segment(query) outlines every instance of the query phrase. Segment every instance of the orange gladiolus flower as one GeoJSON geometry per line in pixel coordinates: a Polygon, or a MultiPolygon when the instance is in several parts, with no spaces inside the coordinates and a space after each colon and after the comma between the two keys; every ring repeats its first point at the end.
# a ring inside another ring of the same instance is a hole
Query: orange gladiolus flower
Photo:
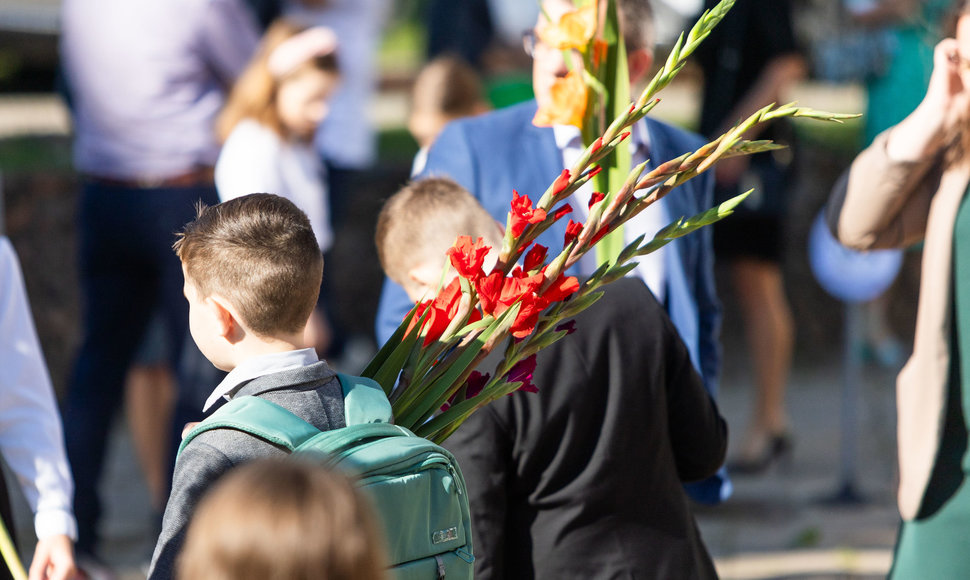
{"type": "Polygon", "coordinates": [[[596,29],[597,3],[593,2],[583,7],[571,11],[564,14],[557,23],[546,22],[537,29],[537,34],[542,43],[551,48],[562,50],[569,50],[574,49],[585,53],[596,29]]]}
{"type": "Polygon", "coordinates": [[[555,80],[550,90],[551,103],[547,106],[539,108],[533,120],[534,126],[572,125],[581,129],[587,105],[587,88],[581,71],[573,69],[564,77],[555,80]]]}

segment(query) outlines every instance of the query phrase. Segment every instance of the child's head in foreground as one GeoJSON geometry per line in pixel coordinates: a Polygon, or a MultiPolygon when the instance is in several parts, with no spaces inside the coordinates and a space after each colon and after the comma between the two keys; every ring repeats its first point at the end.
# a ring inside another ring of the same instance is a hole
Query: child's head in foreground
{"type": "Polygon", "coordinates": [[[182,580],[377,580],[386,578],[386,564],[382,545],[383,539],[370,506],[346,476],[315,464],[291,458],[254,460],[231,471],[204,496],[189,525],[184,548],[178,563],[178,577],[182,580]]]}
{"type": "Polygon", "coordinates": [[[193,338],[207,358],[220,369],[230,370],[238,364],[241,349],[251,354],[267,345],[276,350],[287,343],[294,348],[302,348],[304,329],[317,300],[322,277],[323,258],[307,216],[290,201],[272,194],[250,194],[209,207],[200,206],[197,218],[186,226],[173,247],[182,263],[185,280],[185,294],[190,306],[189,325],[193,338]],[[245,342],[247,349],[237,348],[245,342]]]}
{"type": "Polygon", "coordinates": [[[446,260],[446,253],[459,235],[467,235],[475,239],[482,237],[486,244],[498,250],[503,234],[499,225],[470,193],[452,180],[444,178],[427,178],[410,183],[387,200],[379,214],[375,239],[382,267],[389,278],[402,286],[410,298],[416,301],[435,289],[439,283],[446,260]]]}

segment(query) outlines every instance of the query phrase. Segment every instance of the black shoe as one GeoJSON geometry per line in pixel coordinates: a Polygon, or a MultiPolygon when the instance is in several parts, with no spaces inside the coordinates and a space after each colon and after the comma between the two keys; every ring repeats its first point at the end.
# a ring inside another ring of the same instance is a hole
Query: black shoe
{"type": "Polygon", "coordinates": [[[781,462],[791,455],[793,444],[791,436],[786,433],[771,435],[760,457],[737,459],[729,462],[727,468],[729,472],[741,475],[753,475],[765,472],[771,465],[781,462]]]}

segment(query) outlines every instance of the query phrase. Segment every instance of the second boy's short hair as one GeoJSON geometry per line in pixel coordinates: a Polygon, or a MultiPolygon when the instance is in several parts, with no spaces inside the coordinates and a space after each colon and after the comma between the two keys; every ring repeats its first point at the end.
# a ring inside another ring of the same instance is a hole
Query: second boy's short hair
{"type": "Polygon", "coordinates": [[[270,336],[282,332],[297,332],[304,328],[318,298],[323,270],[323,259],[308,217],[289,200],[272,194],[252,194],[230,200],[211,207],[200,206],[197,218],[186,226],[173,247],[202,297],[218,294],[226,298],[237,311],[243,324],[258,335],[270,336]]]}
{"type": "Polygon", "coordinates": [[[409,270],[429,260],[438,260],[444,267],[447,249],[452,246],[459,235],[467,235],[474,238],[483,237],[489,245],[500,243],[498,224],[469,192],[451,179],[431,177],[411,182],[386,201],[378,217],[375,240],[381,265],[388,277],[399,284],[403,284],[409,270]]]}

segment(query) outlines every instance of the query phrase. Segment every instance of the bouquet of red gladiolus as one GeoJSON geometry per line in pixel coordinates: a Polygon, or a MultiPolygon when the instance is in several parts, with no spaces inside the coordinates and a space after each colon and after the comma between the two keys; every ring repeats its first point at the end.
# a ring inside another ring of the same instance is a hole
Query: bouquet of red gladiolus
{"type": "MultiPolygon", "coordinates": [[[[396,423],[436,442],[444,441],[473,411],[515,390],[536,391],[530,380],[538,351],[572,332],[571,318],[600,298],[597,289],[628,274],[636,265],[635,259],[656,250],[675,239],[726,217],[747,193],[695,216],[677,219],[648,239],[642,236],[626,246],[582,283],[564,273],[605,236],[684,182],[713,167],[719,159],[777,148],[770,141],[747,141],[741,136],[754,125],[782,117],[805,117],[838,122],[853,115],[832,114],[791,105],[765,107],[704,147],[666,162],[645,173],[646,162],[632,168],[618,180],[593,195],[585,224],[569,220],[561,250],[553,252],[533,241],[556,221],[567,218],[573,210],[566,201],[573,192],[597,176],[605,164],[610,172],[618,166],[614,158],[630,148],[617,148],[630,134],[628,130],[659,102],[654,95],[671,81],[694,50],[732,6],[735,0],[724,0],[703,15],[685,38],[682,34],[665,63],[635,102],[626,97],[612,122],[593,139],[573,166],[562,173],[534,203],[529,196],[513,192],[504,238],[496,265],[488,273],[482,268],[489,249],[482,241],[460,236],[447,255],[457,277],[444,284],[435,297],[416,306],[362,374],[380,383],[392,402],[396,423]],[[504,348],[504,358],[487,374],[478,369],[484,358],[496,348],[504,348]]],[[[624,59],[617,37],[615,0],[591,0],[540,31],[550,45],[585,55],[578,67],[603,67],[614,71],[613,80],[621,77],[608,58],[624,59]]],[[[607,87],[624,90],[623,83],[604,83],[600,70],[574,69],[578,76],[562,81],[569,84],[583,78],[584,91],[562,90],[552,107],[564,109],[540,111],[535,123],[558,123],[583,118],[584,135],[592,125],[602,127],[607,87]],[[587,102],[600,102],[596,114],[577,114],[568,97],[578,92],[584,109],[587,102]]]]}

